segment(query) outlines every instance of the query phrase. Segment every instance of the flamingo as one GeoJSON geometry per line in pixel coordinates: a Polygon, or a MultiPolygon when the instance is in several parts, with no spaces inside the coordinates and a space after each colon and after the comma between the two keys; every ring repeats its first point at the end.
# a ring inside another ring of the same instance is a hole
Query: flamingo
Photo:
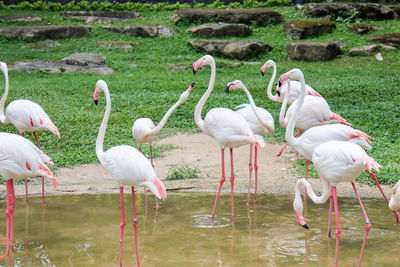
{"type": "MultiPolygon", "coordinates": [[[[175,110],[177,108],[188,99],[189,95],[195,84],[196,83],[192,83],[180,96],[179,100],[172,106],[171,106],[157,126],[154,125],[153,121],[149,118],[140,118],[135,121],[132,128],[132,133],[135,140],[139,145],[139,150],[141,153],[141,144],[148,143],[150,147],[150,156],[151,164],[154,168],[152,150],[152,143],[156,134],[163,128],[167,121],[170,116],[175,110]]],[[[144,187],[145,192],[146,206],[147,208],[147,191],[144,187]]],[[[156,209],[160,208],[156,197],[156,209]]]]}
{"type": "MultiPolygon", "coordinates": [[[[275,79],[277,70],[276,63],[272,60],[267,60],[261,68],[261,73],[264,77],[265,70],[270,67],[274,68],[273,69],[273,73],[267,88],[267,94],[270,100],[282,103],[285,95],[288,91],[288,83],[281,84],[279,81],[276,90],[276,95],[272,95],[272,89],[273,83],[275,79]]],[[[299,97],[300,93],[301,84],[297,81],[290,81],[291,91],[288,96],[288,103],[291,104],[299,97]]],[[[322,97],[321,95],[310,86],[306,84],[306,94],[315,96],[322,97]]]]}
{"type": "MultiPolygon", "coordinates": [[[[250,104],[242,104],[235,108],[239,108],[236,112],[240,114],[246,121],[249,125],[254,134],[262,136],[274,133],[274,121],[272,115],[266,110],[260,107],[256,106],[252,97],[250,93],[241,80],[237,80],[227,84],[226,92],[228,95],[230,91],[238,88],[243,90],[246,94],[249,100],[250,104]]],[[[249,205],[249,201],[251,185],[251,178],[253,166],[252,165],[252,152],[253,146],[251,143],[250,146],[249,175],[249,181],[248,194],[247,198],[246,205],[249,205]]],[[[258,165],[257,162],[257,150],[255,150],[254,161],[255,178],[254,197],[253,201],[256,202],[257,192],[258,165]]]]}
{"type": "Polygon", "coordinates": [[[230,179],[231,185],[231,198],[232,222],[234,219],[234,203],[233,198],[234,180],[233,155],[233,148],[248,144],[254,144],[259,150],[264,144],[263,139],[259,136],[257,137],[252,131],[242,116],[232,110],[225,108],[214,108],[208,111],[203,121],[201,113],[205,103],[214,87],[216,70],[214,57],[206,55],[196,61],[193,65],[193,71],[195,75],[199,67],[205,65],[209,65],[211,68],[211,73],[208,88],[199,101],[195,109],[194,116],[196,125],[206,134],[211,136],[219,143],[221,150],[221,160],[222,174],[219,187],[212,212],[211,221],[213,221],[218,200],[222,186],[225,180],[224,159],[224,151],[227,146],[230,150],[231,168],[231,175],[230,179]]]}
{"type": "Polygon", "coordinates": [[[123,235],[125,224],[124,203],[123,186],[130,186],[132,191],[132,195],[134,218],[133,227],[134,225],[136,255],[137,265],[140,266],[138,253],[137,230],[137,221],[134,186],[145,186],[159,198],[164,200],[166,197],[166,191],[165,187],[159,178],[157,177],[151,164],[145,156],[135,148],[131,146],[125,145],[114,146],[104,152],[103,149],[103,143],[111,108],[111,100],[109,91],[106,82],[102,80],[97,80],[96,87],[93,95],[93,99],[96,105],[98,104],[98,98],[101,92],[104,92],[106,97],[106,109],[98,134],[96,142],[96,154],[102,166],[109,172],[120,187],[120,195],[122,220],[120,226],[121,230],[120,237],[120,266],[122,266],[122,251],[123,235]]]}
{"type": "Polygon", "coordinates": [[[389,209],[393,210],[391,211],[395,211],[399,209],[400,209],[400,192],[399,188],[400,184],[400,179],[395,185],[393,188],[392,196],[391,196],[389,204],[389,209]]]}
{"type": "MultiPolygon", "coordinates": [[[[0,101],[0,121],[4,124],[13,124],[19,131],[22,136],[24,136],[24,132],[33,132],[37,145],[41,149],[38,139],[36,135],[36,131],[43,130],[48,130],[60,138],[60,134],[56,126],[55,126],[41,106],[36,103],[29,100],[21,99],[12,101],[7,107],[4,114],[4,107],[8,94],[9,89],[8,70],[6,63],[0,61],[0,67],[5,77],[5,91],[0,101]]],[[[44,176],[42,179],[42,202],[45,203],[44,190],[44,176]]],[[[28,204],[28,195],[27,178],[25,178],[26,201],[28,204]]]]}
{"type": "Polygon", "coordinates": [[[16,198],[15,196],[13,180],[28,177],[42,176],[51,179],[55,188],[57,185],[56,178],[45,163],[52,165],[54,165],[51,159],[43,152],[27,139],[19,135],[2,132],[0,134],[0,175],[4,177],[6,181],[7,200],[6,219],[6,254],[8,257],[10,246],[12,251],[14,251],[14,215],[16,198]]]}

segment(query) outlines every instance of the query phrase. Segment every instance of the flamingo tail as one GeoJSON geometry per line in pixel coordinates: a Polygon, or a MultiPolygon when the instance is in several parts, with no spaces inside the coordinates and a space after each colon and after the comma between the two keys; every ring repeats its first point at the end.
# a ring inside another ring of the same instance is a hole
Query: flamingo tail
{"type": "Polygon", "coordinates": [[[315,91],[313,92],[308,92],[308,95],[315,96],[323,98],[324,97],[317,92],[315,91]]]}
{"type": "Polygon", "coordinates": [[[164,185],[159,178],[155,176],[153,179],[153,182],[156,187],[157,190],[159,194],[163,200],[166,199],[167,195],[165,186],[164,185]]]}
{"type": "Polygon", "coordinates": [[[43,171],[49,176],[50,176],[51,179],[53,183],[55,189],[57,190],[57,183],[56,178],[52,172],[47,168],[48,167],[43,166],[38,167],[41,168],[39,169],[43,171]]]}
{"type": "Polygon", "coordinates": [[[355,130],[355,133],[351,135],[351,138],[363,137],[367,142],[372,143],[372,140],[374,140],[374,138],[363,132],[359,130],[355,130]]]}
{"type": "Polygon", "coordinates": [[[382,167],[379,163],[378,163],[371,157],[366,154],[364,155],[362,155],[361,158],[363,162],[366,166],[369,172],[373,169],[376,169],[374,170],[379,171],[379,168],[382,167]]]}

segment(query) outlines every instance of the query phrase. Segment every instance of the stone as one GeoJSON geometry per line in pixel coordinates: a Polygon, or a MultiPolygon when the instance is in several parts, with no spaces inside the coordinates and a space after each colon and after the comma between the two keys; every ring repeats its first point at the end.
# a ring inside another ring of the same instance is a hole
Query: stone
{"type": "Polygon", "coordinates": [[[215,40],[193,39],[189,39],[187,42],[188,44],[197,49],[203,50],[210,54],[220,55],[241,60],[242,60],[248,57],[260,54],[264,54],[267,50],[271,50],[272,48],[268,43],[261,41],[249,41],[245,40],[241,41],[233,40],[215,40]]]}
{"type": "Polygon", "coordinates": [[[33,26],[11,27],[6,27],[0,28],[0,36],[15,39],[29,40],[52,39],[75,38],[79,38],[89,34],[91,29],[89,26],[81,25],[67,25],[59,26],[55,25],[53,26],[33,26]]]}
{"type": "Polygon", "coordinates": [[[396,49],[395,47],[388,45],[381,44],[381,48],[388,51],[392,51],[396,49]]]}
{"type": "Polygon", "coordinates": [[[88,24],[99,23],[108,23],[112,22],[125,20],[125,19],[109,17],[105,17],[87,16],[72,16],[72,19],[75,20],[79,21],[83,21],[88,24]]]}
{"type": "Polygon", "coordinates": [[[372,3],[309,3],[304,11],[304,14],[314,17],[323,17],[330,16],[336,18],[341,15],[346,13],[350,13],[356,11],[358,12],[358,17],[362,19],[382,20],[387,19],[394,19],[395,15],[394,10],[384,5],[372,3]]]}
{"type": "Polygon", "coordinates": [[[374,52],[379,48],[378,45],[367,45],[369,46],[365,46],[357,48],[352,48],[348,51],[348,55],[351,56],[368,56],[372,54],[374,52]]]}
{"type": "Polygon", "coordinates": [[[398,33],[390,33],[386,34],[374,35],[370,37],[369,41],[377,43],[379,43],[392,46],[398,48],[400,47],[400,32],[396,32],[398,33]]]}
{"type": "Polygon", "coordinates": [[[247,36],[251,34],[251,28],[248,26],[244,24],[230,23],[226,23],[220,22],[218,23],[211,23],[198,26],[187,29],[187,32],[197,36],[214,37],[240,36],[247,36]]]}
{"type": "Polygon", "coordinates": [[[31,44],[27,44],[26,47],[33,49],[38,49],[38,50],[42,49],[42,50],[55,48],[56,47],[60,46],[60,43],[57,41],[52,40],[48,39],[47,40],[43,40],[36,43],[31,44]]]}
{"type": "Polygon", "coordinates": [[[71,55],[60,60],[60,63],[63,63],[69,65],[73,65],[86,66],[92,64],[97,65],[101,65],[105,63],[106,57],[105,55],[92,53],[75,53],[71,55]]]}
{"type": "Polygon", "coordinates": [[[353,33],[360,34],[365,34],[373,30],[374,30],[373,26],[369,24],[365,24],[364,23],[360,24],[353,24],[348,26],[349,31],[353,33]]]}
{"type": "Polygon", "coordinates": [[[341,40],[330,38],[329,41],[331,41],[339,45],[340,48],[342,48],[346,47],[346,45],[343,40],[341,40]]]}
{"type": "Polygon", "coordinates": [[[287,34],[287,36],[293,40],[306,39],[304,38],[314,37],[318,36],[324,33],[329,33],[333,31],[336,27],[335,23],[329,21],[321,20],[294,20],[284,23],[283,27],[287,34]]]}
{"type": "Polygon", "coordinates": [[[382,53],[377,53],[375,56],[376,60],[379,61],[383,61],[384,60],[381,54],[382,53]]]}
{"type": "Polygon", "coordinates": [[[9,14],[11,15],[6,15],[0,16],[0,22],[26,22],[30,23],[35,22],[40,22],[41,20],[41,19],[38,15],[32,14],[9,14]]]}
{"type": "Polygon", "coordinates": [[[171,17],[171,23],[175,24],[180,23],[185,23],[189,24],[201,21],[204,22],[216,22],[239,23],[250,25],[253,23],[260,26],[262,25],[273,24],[283,22],[283,16],[279,12],[270,10],[263,8],[228,8],[224,9],[214,8],[180,8],[171,17]]]}
{"type": "Polygon", "coordinates": [[[340,48],[338,44],[330,42],[294,42],[287,44],[286,48],[289,60],[303,60],[308,61],[327,60],[335,58],[336,56],[340,54],[340,48]]]}
{"type": "Polygon", "coordinates": [[[77,16],[104,17],[115,18],[126,19],[133,19],[139,17],[139,13],[126,11],[62,11],[61,13],[62,15],[71,16],[77,16]]]}
{"type": "Polygon", "coordinates": [[[130,36],[141,37],[169,37],[175,35],[174,31],[162,25],[158,24],[139,24],[135,25],[113,26],[106,25],[108,26],[102,26],[101,28],[117,32],[120,32],[126,34],[130,36]]]}
{"type": "Polygon", "coordinates": [[[135,46],[139,44],[135,42],[126,43],[124,42],[98,42],[97,44],[102,47],[107,48],[116,49],[120,49],[124,51],[128,51],[132,50],[132,45],[134,45],[135,46]]]}

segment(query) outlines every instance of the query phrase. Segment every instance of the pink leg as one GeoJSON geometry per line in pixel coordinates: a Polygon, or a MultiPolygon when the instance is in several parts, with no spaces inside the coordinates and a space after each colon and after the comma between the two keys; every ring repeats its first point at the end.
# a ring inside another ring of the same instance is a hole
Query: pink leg
{"type": "MultiPolygon", "coordinates": [[[[308,159],[306,159],[306,168],[305,179],[308,180],[308,173],[310,160],[308,159]]],[[[305,187],[304,201],[307,201],[307,190],[305,187]]]]}
{"type": "Polygon", "coordinates": [[[331,187],[334,203],[335,212],[336,224],[336,241],[335,260],[335,266],[337,267],[338,265],[338,258],[339,242],[341,231],[339,217],[338,205],[337,201],[337,197],[336,186],[332,186],[332,189],[331,187]]]}
{"type": "MultiPolygon", "coordinates": [[[[246,202],[246,205],[249,206],[249,199],[251,191],[251,179],[253,166],[252,163],[252,152],[253,146],[254,145],[250,144],[250,151],[249,168],[249,181],[248,190],[248,194],[246,202]]],[[[255,150],[257,150],[256,148],[255,150]]]]}
{"type": "Polygon", "coordinates": [[[360,255],[359,262],[358,266],[360,267],[361,266],[362,258],[365,246],[369,231],[371,229],[371,225],[368,217],[365,210],[361,200],[355,186],[354,182],[352,182],[352,185],[356,195],[362,211],[365,219],[365,233],[363,242],[360,255]]]}
{"type": "Polygon", "coordinates": [[[6,218],[6,255],[9,256],[10,236],[10,218],[11,208],[10,210],[11,204],[11,196],[10,181],[12,180],[6,180],[6,189],[7,193],[6,197],[7,199],[6,218]]]}
{"type": "Polygon", "coordinates": [[[332,192],[330,195],[329,210],[328,228],[328,236],[330,239],[331,235],[331,225],[332,209],[333,197],[332,192]]]}
{"type": "Polygon", "coordinates": [[[16,199],[15,194],[13,181],[11,178],[10,182],[11,196],[10,195],[11,200],[11,204],[10,209],[11,209],[10,218],[10,240],[11,250],[14,251],[14,216],[16,199]]]}
{"type": "MultiPolygon", "coordinates": [[[[42,177],[42,203],[45,203],[44,188],[44,177],[42,177]]],[[[38,148],[41,149],[38,138],[37,137],[35,132],[33,132],[33,134],[35,138],[38,148]]]]}
{"type": "Polygon", "coordinates": [[[123,240],[123,236],[125,224],[124,204],[124,198],[123,187],[120,187],[120,193],[121,211],[121,217],[122,217],[120,226],[121,230],[120,235],[120,256],[119,254],[120,262],[120,267],[122,267],[122,256],[123,240]]]}
{"type": "Polygon", "coordinates": [[[233,150],[234,149],[230,148],[231,167],[231,176],[230,180],[231,184],[231,203],[232,217],[232,221],[234,221],[234,179],[235,179],[234,175],[233,158],[233,150]]]}
{"type": "Polygon", "coordinates": [[[225,181],[225,177],[224,162],[224,148],[221,148],[221,158],[222,174],[220,182],[219,190],[218,188],[217,194],[214,205],[211,218],[211,221],[213,221],[217,204],[220,193],[222,186],[225,181]]]}
{"type": "MultiPolygon", "coordinates": [[[[27,180],[27,176],[25,179],[25,184],[26,198],[26,203],[29,203],[28,191],[27,180]]],[[[21,132],[21,136],[24,137],[24,132],[21,132]]]]}
{"type": "MultiPolygon", "coordinates": [[[[367,171],[370,175],[370,176],[374,181],[378,187],[381,193],[387,202],[388,204],[389,202],[389,201],[381,187],[376,177],[375,173],[367,171]]],[[[395,211],[394,212],[394,213],[396,217],[396,225],[397,227],[400,223],[400,216],[399,212],[395,211]]]]}
{"type": "Polygon", "coordinates": [[[256,203],[257,193],[257,188],[258,176],[258,172],[257,155],[257,149],[255,149],[255,158],[254,162],[255,176],[255,181],[254,196],[254,200],[253,198],[254,203],[256,203]]]}
{"type": "Polygon", "coordinates": [[[283,151],[288,145],[288,143],[287,143],[273,156],[277,157],[281,156],[281,155],[283,151]]]}
{"type": "Polygon", "coordinates": [[[140,267],[139,259],[138,246],[137,228],[137,225],[138,221],[136,212],[135,195],[134,188],[132,185],[132,194],[133,208],[134,216],[133,225],[134,229],[135,243],[136,256],[137,262],[137,266],[140,267]]]}

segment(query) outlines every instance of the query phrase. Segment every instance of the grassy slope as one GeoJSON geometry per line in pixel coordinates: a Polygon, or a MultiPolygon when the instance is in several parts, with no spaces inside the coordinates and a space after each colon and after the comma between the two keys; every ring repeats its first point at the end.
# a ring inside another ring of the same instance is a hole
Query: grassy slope
{"type": "MultiPolygon", "coordinates": [[[[136,145],[132,137],[131,128],[134,120],[140,117],[150,117],[157,123],[190,83],[196,80],[196,86],[187,102],[176,111],[167,123],[164,133],[198,130],[193,120],[193,110],[208,84],[209,70],[201,70],[194,77],[190,69],[192,63],[205,53],[186,46],[186,40],[193,37],[185,32],[186,26],[171,25],[169,21],[172,11],[159,12],[142,12],[140,19],[122,23],[160,23],[173,28],[178,33],[175,37],[160,39],[130,37],[100,29],[98,25],[94,25],[91,36],[79,39],[59,40],[62,46],[46,52],[24,48],[25,42],[0,38],[0,60],[10,64],[17,61],[36,60],[57,60],[76,52],[86,52],[101,53],[107,55],[107,64],[116,71],[111,75],[85,74],[81,73],[61,74],[10,72],[10,93],[6,104],[15,99],[26,98],[41,104],[58,127],[61,134],[60,141],[48,132],[38,133],[44,149],[51,156],[57,166],[68,166],[97,161],[94,148],[98,128],[104,112],[104,97],[100,98],[99,107],[94,106],[92,98],[95,82],[100,78],[108,82],[112,99],[112,111],[105,139],[105,148],[120,144],[136,145]],[[116,41],[139,42],[130,53],[99,47],[96,43],[100,41],[116,41]],[[187,66],[188,70],[168,71],[171,66],[178,63],[187,66]]],[[[253,36],[242,39],[264,40],[271,44],[273,49],[270,53],[248,60],[264,62],[268,59],[274,59],[277,63],[279,74],[294,67],[302,68],[307,82],[327,99],[333,111],[343,116],[357,128],[376,138],[370,153],[383,167],[379,176],[380,181],[393,184],[400,178],[400,131],[400,98],[399,51],[381,51],[385,61],[379,62],[372,57],[349,57],[345,55],[350,47],[371,44],[367,41],[370,34],[360,36],[348,32],[346,24],[339,24],[333,33],[313,39],[327,42],[331,38],[343,40],[346,44],[343,55],[333,61],[317,62],[288,62],[285,47],[289,41],[282,29],[282,24],[253,28],[253,36]]],[[[269,110],[276,120],[276,131],[269,141],[284,141],[284,131],[277,122],[280,105],[267,99],[265,90],[271,71],[263,78],[260,74],[260,66],[228,67],[217,68],[217,76],[214,90],[205,106],[206,111],[215,106],[233,107],[247,101],[244,94],[238,92],[225,96],[224,89],[228,82],[238,79],[242,80],[250,90],[258,105],[269,110]]],[[[80,24],[56,13],[38,12],[43,20],[41,24],[80,24]]],[[[395,32],[400,26],[400,20],[392,21],[368,22],[386,27],[376,33],[395,32]]],[[[270,8],[281,11],[286,20],[301,19],[300,12],[290,7],[270,8]]],[[[18,133],[12,125],[0,125],[0,131],[18,133]]],[[[217,66],[233,60],[216,57],[217,66]]],[[[156,147],[156,156],[168,147],[156,147]]],[[[367,180],[367,176],[362,174],[361,179],[367,180]]],[[[1,27],[12,25],[1,23],[1,27]]],[[[296,166],[304,164],[301,160],[296,166]]]]}

